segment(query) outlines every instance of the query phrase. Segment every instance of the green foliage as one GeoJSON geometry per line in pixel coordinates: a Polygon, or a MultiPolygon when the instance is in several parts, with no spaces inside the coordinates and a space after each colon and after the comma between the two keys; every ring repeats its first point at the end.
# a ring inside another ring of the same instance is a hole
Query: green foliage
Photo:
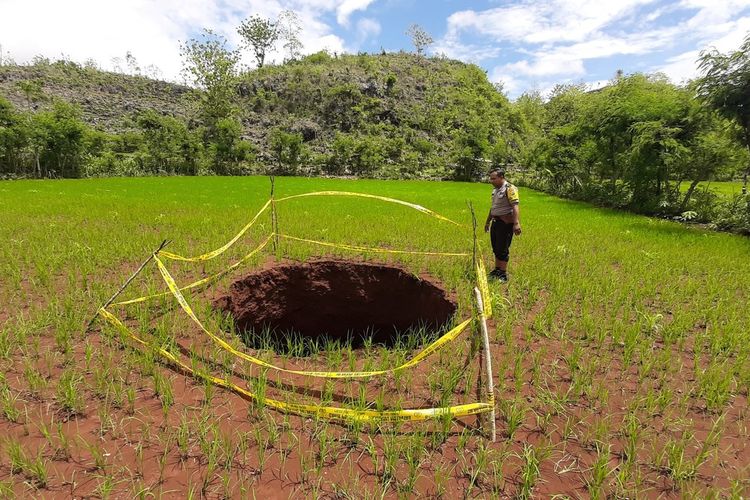
{"type": "MultiPolygon", "coordinates": [[[[736,122],[742,129],[741,140],[750,152],[750,110],[747,105],[750,100],[750,34],[748,34],[738,50],[723,54],[714,49],[702,52],[700,59],[700,69],[706,74],[697,81],[697,90],[700,96],[723,116],[736,122]]],[[[743,193],[747,193],[747,183],[750,172],[750,161],[747,162],[743,182],[743,193]]]]}
{"type": "Polygon", "coordinates": [[[269,136],[270,149],[271,149],[276,166],[275,173],[281,175],[295,175],[298,171],[300,166],[306,159],[308,155],[307,149],[303,143],[303,138],[301,134],[287,132],[279,128],[272,130],[269,136]]]}
{"type": "Polygon", "coordinates": [[[249,161],[251,162],[254,158],[254,149],[252,145],[241,138],[241,125],[236,118],[227,117],[219,120],[216,125],[214,135],[208,146],[213,165],[213,172],[222,175],[229,175],[241,173],[244,162],[249,161]]]}
{"type": "Polygon", "coordinates": [[[253,52],[258,68],[264,67],[266,54],[275,48],[277,42],[284,41],[283,46],[287,53],[287,62],[299,58],[303,46],[299,38],[301,30],[301,22],[297,14],[290,10],[283,10],[275,20],[256,15],[251,16],[244,20],[237,29],[238,34],[242,37],[244,44],[253,52]]]}
{"type": "Polygon", "coordinates": [[[225,38],[209,30],[204,30],[199,39],[192,39],[181,45],[180,51],[183,59],[184,72],[202,91],[199,96],[201,115],[210,131],[214,129],[218,120],[231,116],[233,109],[233,97],[236,85],[236,66],[240,55],[235,51],[227,49],[225,38]]]}
{"type": "Polygon", "coordinates": [[[252,50],[257,63],[258,68],[263,67],[265,59],[266,52],[273,49],[280,36],[280,29],[278,21],[271,20],[257,15],[253,15],[241,22],[237,30],[238,34],[243,38],[245,44],[252,50]]]}
{"type": "MultiPolygon", "coordinates": [[[[675,86],[661,75],[618,75],[608,86],[592,92],[582,85],[558,85],[546,101],[537,93],[525,94],[512,103],[488,81],[485,72],[475,65],[405,53],[342,55],[320,52],[297,60],[294,46],[288,46],[290,63],[236,74],[237,53],[228,49],[224,39],[206,30],[199,40],[192,40],[181,47],[186,71],[197,86],[195,111],[174,112],[171,108],[143,106],[121,116],[117,129],[97,130],[84,123],[92,119],[91,109],[55,103],[50,83],[74,82],[82,88],[116,85],[108,74],[66,61],[40,61],[21,81],[11,78],[11,100],[0,99],[0,172],[3,176],[26,177],[170,174],[244,174],[269,170],[282,174],[326,174],[386,178],[427,178],[478,180],[493,163],[522,167],[514,179],[562,196],[683,220],[717,223],[717,227],[744,231],[743,205],[699,188],[705,181],[734,179],[750,162],[741,113],[729,105],[743,100],[747,41],[736,53],[704,53],[705,78],[688,86],[675,86]],[[269,164],[256,164],[256,157],[269,164]]],[[[298,20],[291,15],[273,21],[279,41],[294,39],[298,20]]],[[[128,87],[146,95],[154,82],[129,76],[128,87]]]]}
{"type": "Polygon", "coordinates": [[[194,135],[189,132],[184,122],[168,116],[161,116],[153,110],[147,110],[138,117],[137,124],[142,133],[141,151],[144,153],[141,157],[144,170],[151,173],[161,173],[193,175],[197,173],[198,167],[196,159],[200,147],[194,135]]]}
{"type": "Polygon", "coordinates": [[[81,172],[81,166],[84,156],[87,152],[85,148],[86,135],[89,131],[88,127],[81,121],[80,110],[72,105],[57,101],[51,112],[42,112],[31,116],[29,131],[30,141],[36,157],[39,177],[79,177],[81,172]]]}
{"type": "Polygon", "coordinates": [[[704,195],[699,201],[696,189],[700,182],[720,176],[731,176],[745,156],[736,140],[732,124],[696,100],[692,87],[674,86],[664,76],[636,74],[617,77],[608,87],[588,93],[583,86],[557,86],[545,104],[537,95],[526,95],[517,101],[516,108],[523,119],[523,144],[520,149],[523,163],[529,167],[523,178],[525,182],[556,194],[652,214],[683,218],[682,214],[695,212],[698,220],[708,221],[715,205],[704,195]],[[686,181],[689,185],[686,191],[680,188],[686,181]]]}

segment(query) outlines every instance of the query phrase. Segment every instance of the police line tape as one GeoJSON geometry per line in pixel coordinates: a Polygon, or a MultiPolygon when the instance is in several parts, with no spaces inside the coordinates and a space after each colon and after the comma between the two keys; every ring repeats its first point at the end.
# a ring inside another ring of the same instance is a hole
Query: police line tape
{"type": "Polygon", "coordinates": [[[459,226],[463,225],[420,205],[393,198],[363,193],[340,191],[319,191],[283,197],[276,200],[278,202],[304,197],[317,196],[347,196],[368,198],[402,205],[414,209],[430,216],[453,224],[459,226]]]}
{"type": "MultiPolygon", "coordinates": [[[[470,255],[466,253],[431,252],[404,250],[400,250],[333,243],[296,237],[283,234],[279,234],[278,236],[286,239],[353,251],[362,252],[416,255],[431,256],[453,256],[464,257],[470,255]]],[[[210,276],[179,288],[180,291],[190,290],[210,283],[219,279],[237,268],[266,246],[276,234],[272,232],[258,246],[235,263],[223,270],[210,276]]],[[[147,301],[152,299],[170,295],[171,292],[167,291],[126,300],[113,303],[112,306],[124,306],[147,301]]],[[[158,253],[163,257],[163,251],[158,253]]]]}
{"type": "Polygon", "coordinates": [[[283,234],[279,234],[279,237],[291,240],[315,244],[328,247],[337,248],[361,252],[400,254],[420,255],[429,256],[456,256],[465,257],[471,255],[467,253],[433,252],[402,250],[398,250],[374,247],[367,247],[354,245],[350,245],[338,243],[332,243],[321,241],[302,238],[292,236],[283,234]]]}
{"type": "Polygon", "coordinates": [[[176,260],[191,262],[199,262],[212,259],[223,253],[241,238],[257,220],[262,213],[270,206],[272,199],[269,199],[266,203],[249,223],[244,226],[231,240],[221,247],[205,254],[194,257],[185,257],[171,252],[161,251],[160,253],[163,257],[176,260]]]}
{"type": "MultiPolygon", "coordinates": [[[[246,261],[262,250],[270,242],[275,233],[272,233],[255,248],[239,260],[225,269],[212,275],[179,288],[180,291],[192,290],[192,289],[214,282],[237,268],[246,261]]],[[[139,297],[123,301],[115,302],[110,306],[123,306],[147,301],[152,299],[172,295],[170,290],[165,292],[139,297]]],[[[164,255],[161,251],[159,255],[164,255]]]]}
{"type": "Polygon", "coordinates": [[[225,245],[210,252],[194,257],[187,257],[167,251],[161,251],[159,255],[172,260],[177,260],[189,262],[199,262],[212,259],[223,253],[233,245],[252,227],[263,212],[265,212],[272,203],[310,196],[345,196],[360,197],[379,200],[397,204],[408,207],[430,216],[450,223],[461,227],[465,226],[420,205],[392,198],[362,193],[339,191],[320,191],[289,196],[277,199],[272,198],[268,200],[251,221],[247,224],[229,241],[225,245]]]}
{"type": "Polygon", "coordinates": [[[477,267],[476,271],[478,288],[482,297],[483,307],[484,311],[483,311],[486,318],[492,318],[492,311],[491,300],[488,281],[487,278],[486,269],[483,262],[483,257],[480,252],[480,257],[477,261],[477,267]]]}
{"type": "Polygon", "coordinates": [[[471,322],[473,318],[469,318],[440,337],[407,362],[397,367],[384,370],[340,372],[314,371],[292,370],[276,366],[238,350],[205,327],[187,302],[173,278],[156,254],[154,259],[165,282],[181,307],[194,323],[218,345],[233,355],[251,363],[266,368],[291,374],[314,377],[339,379],[372,377],[400,371],[414,366],[459,336],[471,322]]]}
{"type": "Polygon", "coordinates": [[[455,418],[479,414],[492,411],[494,404],[486,403],[473,403],[444,407],[396,410],[358,410],[345,408],[293,403],[289,403],[273,399],[258,396],[226,379],[220,378],[204,372],[195,370],[183,362],[173,354],[163,348],[152,345],[137,336],[116,317],[102,307],[97,313],[122,333],[131,339],[144,346],[152,349],[165,359],[189,375],[209,381],[216,385],[243,395],[254,401],[258,402],[283,412],[296,414],[301,416],[326,418],[335,420],[373,423],[423,421],[448,416],[455,418]]]}

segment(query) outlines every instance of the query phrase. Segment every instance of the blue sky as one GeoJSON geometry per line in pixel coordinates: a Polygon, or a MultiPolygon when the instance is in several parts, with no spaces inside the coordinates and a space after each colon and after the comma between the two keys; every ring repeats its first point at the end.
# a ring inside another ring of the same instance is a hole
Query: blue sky
{"type": "MultiPolygon", "coordinates": [[[[702,49],[712,46],[723,52],[737,48],[750,30],[750,0],[619,0],[525,1],[315,0],[95,0],[0,0],[0,43],[3,55],[24,63],[37,54],[53,58],[63,55],[80,63],[90,58],[104,69],[125,68],[124,57],[129,50],[142,68],[168,79],[180,81],[179,43],[208,27],[227,37],[231,46],[240,42],[234,28],[251,13],[273,18],[283,9],[295,10],[300,19],[305,54],[323,49],[335,52],[414,50],[405,30],[416,22],[435,39],[428,52],[479,64],[493,82],[500,82],[511,99],[530,89],[546,92],[557,83],[584,82],[595,88],[610,79],[617,70],[666,73],[675,83],[697,76],[696,59],[702,49]]],[[[280,50],[270,55],[270,60],[280,61],[284,55],[280,50]]],[[[249,55],[243,61],[252,66],[249,55]]]]}

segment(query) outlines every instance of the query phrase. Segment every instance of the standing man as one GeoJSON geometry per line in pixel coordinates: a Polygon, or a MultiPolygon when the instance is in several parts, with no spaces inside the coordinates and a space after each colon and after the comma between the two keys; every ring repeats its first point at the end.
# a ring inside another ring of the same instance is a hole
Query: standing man
{"type": "Polygon", "coordinates": [[[485,225],[485,232],[490,231],[490,235],[493,252],[495,256],[495,269],[489,273],[490,278],[495,278],[502,282],[508,282],[507,267],[509,256],[509,250],[513,236],[522,234],[519,215],[519,197],[517,188],[505,180],[505,170],[496,168],[490,171],[489,176],[490,182],[493,186],[491,207],[485,225]]]}

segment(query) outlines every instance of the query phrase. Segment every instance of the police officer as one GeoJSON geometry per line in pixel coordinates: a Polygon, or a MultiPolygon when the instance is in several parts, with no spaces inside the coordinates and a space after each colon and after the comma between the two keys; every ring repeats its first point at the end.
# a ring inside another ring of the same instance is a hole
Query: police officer
{"type": "Polygon", "coordinates": [[[505,173],[503,169],[494,169],[489,172],[489,180],[493,186],[491,208],[488,214],[485,226],[485,232],[490,231],[490,235],[493,252],[495,256],[495,269],[488,275],[502,282],[508,282],[507,267],[509,256],[509,249],[514,235],[520,235],[521,231],[519,207],[519,197],[517,188],[505,179],[505,173]]]}

